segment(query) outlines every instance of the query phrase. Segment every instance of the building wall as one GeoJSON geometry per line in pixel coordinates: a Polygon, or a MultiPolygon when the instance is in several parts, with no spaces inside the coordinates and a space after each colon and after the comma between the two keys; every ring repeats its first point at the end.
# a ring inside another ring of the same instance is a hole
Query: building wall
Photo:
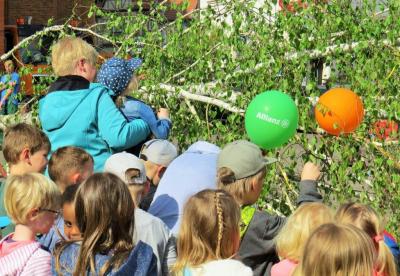
{"type": "Polygon", "coordinates": [[[4,35],[4,25],[5,21],[4,4],[4,0],[0,0],[0,55],[4,53],[5,46],[4,35]]]}
{"type": "Polygon", "coordinates": [[[26,17],[32,16],[32,24],[47,24],[48,19],[53,18],[55,19],[55,23],[63,23],[71,14],[72,9],[76,0],[45,0],[47,1],[39,0],[1,0],[6,2],[5,10],[6,10],[5,20],[6,19],[5,23],[7,24],[16,25],[16,18],[24,17],[26,23],[26,17]]]}

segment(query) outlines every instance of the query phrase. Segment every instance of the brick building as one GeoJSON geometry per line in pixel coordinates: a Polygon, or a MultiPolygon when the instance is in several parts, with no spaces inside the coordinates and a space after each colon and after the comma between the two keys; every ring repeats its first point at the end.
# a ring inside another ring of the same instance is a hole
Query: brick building
{"type": "MultiPolygon", "coordinates": [[[[45,0],[47,1],[39,0],[0,0],[0,55],[4,53],[5,51],[4,25],[16,25],[17,18],[24,18],[26,25],[28,17],[32,17],[31,25],[46,25],[49,19],[53,18],[55,24],[60,24],[65,22],[72,14],[72,10],[75,5],[88,7],[94,1],[90,0],[45,0]]],[[[82,8],[77,10],[78,14],[83,12],[82,8]]]]}
{"type": "MultiPolygon", "coordinates": [[[[91,25],[94,19],[88,19],[87,16],[88,8],[95,2],[108,10],[114,10],[115,6],[119,6],[115,4],[118,0],[48,0],[0,0],[0,55],[2,55],[5,51],[10,49],[10,43],[6,44],[6,39],[7,35],[4,30],[4,25],[16,25],[17,19],[23,18],[25,24],[28,24],[28,17],[32,18],[31,22],[32,26],[21,26],[34,29],[33,32],[37,30],[34,26],[41,28],[46,25],[50,18],[54,19],[54,24],[61,24],[71,17],[73,8],[75,8],[75,13],[79,18],[79,26],[91,25]]],[[[176,11],[170,10],[166,12],[166,17],[170,20],[174,20],[176,11]]],[[[124,6],[132,5],[137,0],[122,0],[120,3],[124,6]]],[[[198,0],[189,0],[190,4],[189,10],[193,9],[197,6],[198,0]]],[[[170,2],[180,4],[185,0],[167,0],[170,2]]],[[[162,2],[162,0],[142,0],[144,3],[149,2],[162,2]]],[[[25,35],[20,35],[20,37],[25,35]]]]}
{"type": "Polygon", "coordinates": [[[47,24],[48,18],[54,18],[57,23],[61,23],[70,16],[75,0],[49,0],[45,1],[39,0],[20,0],[16,1],[10,0],[3,0],[5,5],[5,24],[10,25],[16,24],[17,18],[27,18],[28,16],[32,16],[32,24],[47,24]]]}

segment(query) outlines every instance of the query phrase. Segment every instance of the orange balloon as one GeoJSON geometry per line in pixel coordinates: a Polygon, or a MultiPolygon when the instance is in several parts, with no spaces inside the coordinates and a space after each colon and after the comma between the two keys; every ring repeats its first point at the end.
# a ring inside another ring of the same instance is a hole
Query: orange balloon
{"type": "Polygon", "coordinates": [[[352,132],[359,126],[363,119],[364,115],[364,108],[361,99],[351,90],[344,88],[333,88],[321,96],[315,108],[315,117],[320,127],[330,134],[334,135],[338,135],[352,132]]]}

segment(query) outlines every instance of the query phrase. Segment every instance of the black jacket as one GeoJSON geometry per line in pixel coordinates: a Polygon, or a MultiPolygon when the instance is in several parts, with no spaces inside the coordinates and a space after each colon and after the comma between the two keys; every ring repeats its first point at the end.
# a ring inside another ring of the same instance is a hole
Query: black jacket
{"type": "MultiPolygon", "coordinates": [[[[255,276],[259,276],[270,275],[272,265],[280,261],[279,260],[275,248],[275,238],[286,221],[286,218],[275,215],[272,215],[264,211],[257,211],[254,214],[242,239],[239,250],[239,255],[244,264],[252,268],[255,276]]],[[[317,182],[315,181],[307,180],[300,182],[299,187],[300,192],[297,202],[298,205],[307,202],[322,202],[322,197],[317,190],[317,182]]]]}

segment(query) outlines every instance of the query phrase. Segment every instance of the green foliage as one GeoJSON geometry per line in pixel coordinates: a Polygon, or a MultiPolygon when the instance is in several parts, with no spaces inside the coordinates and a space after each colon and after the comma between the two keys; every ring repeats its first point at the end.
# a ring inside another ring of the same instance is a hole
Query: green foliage
{"type": "Polygon", "coordinates": [[[299,131],[287,146],[268,153],[282,160],[279,164],[271,166],[268,172],[260,206],[287,215],[295,204],[300,169],[308,159],[319,163],[323,172],[323,180],[321,186],[325,200],[334,206],[349,200],[361,201],[371,205],[387,218],[389,230],[400,236],[397,224],[400,220],[400,207],[399,143],[376,145],[371,142],[370,128],[377,119],[398,119],[400,107],[398,93],[400,86],[399,66],[400,62],[399,42],[400,34],[400,5],[398,0],[388,0],[384,7],[379,7],[374,0],[366,0],[357,8],[352,7],[349,0],[333,0],[328,4],[312,4],[318,1],[309,1],[309,6],[294,13],[286,11],[273,14],[272,3],[259,7],[252,1],[221,1],[225,7],[223,11],[211,9],[194,12],[188,20],[179,13],[175,22],[169,22],[165,15],[165,5],[155,5],[145,12],[132,7],[123,12],[108,11],[92,6],[89,15],[106,24],[94,29],[113,41],[118,47],[117,56],[139,56],[145,60],[139,74],[146,76],[141,83],[142,90],[136,96],[141,97],[155,107],[166,107],[170,109],[173,122],[172,139],[176,140],[182,148],[200,139],[212,141],[221,146],[233,140],[247,138],[242,114],[230,112],[213,104],[190,100],[192,112],[187,103],[179,94],[180,89],[196,94],[200,84],[206,84],[205,95],[222,100],[244,110],[253,97],[264,90],[279,89],[291,95],[299,108],[299,131]],[[362,97],[365,109],[365,119],[354,134],[335,137],[318,132],[310,97],[318,97],[321,93],[315,67],[323,63],[330,66],[332,71],[326,87],[347,86],[362,97]],[[159,84],[164,84],[177,88],[169,91],[159,84]]]}

